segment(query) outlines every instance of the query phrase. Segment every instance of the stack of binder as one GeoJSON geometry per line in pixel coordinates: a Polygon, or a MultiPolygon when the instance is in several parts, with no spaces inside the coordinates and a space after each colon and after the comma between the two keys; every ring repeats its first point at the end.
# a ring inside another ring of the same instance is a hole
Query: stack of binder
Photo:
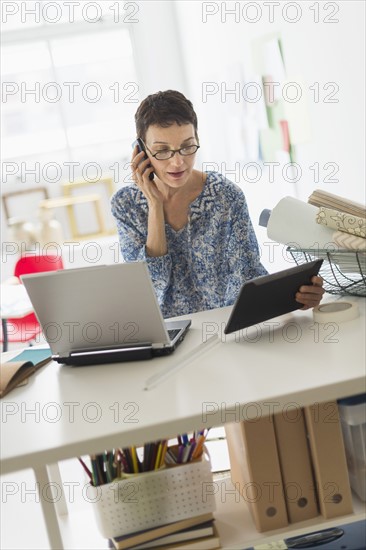
{"type": "Polygon", "coordinates": [[[291,411],[288,409],[285,414],[275,414],[273,418],[284,491],[284,495],[288,516],[289,522],[292,523],[309,519],[318,516],[318,508],[310,454],[308,446],[306,428],[304,415],[302,409],[298,408],[291,411]]]}
{"type": "Polygon", "coordinates": [[[244,421],[225,425],[231,469],[231,476],[233,484],[247,503],[258,531],[271,530],[288,525],[287,512],[283,496],[282,479],[273,422],[272,417],[264,417],[254,421],[244,421]]]}
{"type": "Polygon", "coordinates": [[[352,498],[344,445],[337,401],[318,403],[304,409],[315,476],[320,511],[324,518],[333,518],[353,513],[352,498]]]}
{"type": "Polygon", "coordinates": [[[225,425],[231,468],[231,476],[233,484],[247,503],[257,529],[259,532],[285,527],[290,523],[303,521],[317,516],[320,512],[324,518],[332,518],[342,516],[353,512],[345,452],[336,402],[327,402],[301,408],[287,408],[280,413],[264,416],[258,419],[225,425]]]}

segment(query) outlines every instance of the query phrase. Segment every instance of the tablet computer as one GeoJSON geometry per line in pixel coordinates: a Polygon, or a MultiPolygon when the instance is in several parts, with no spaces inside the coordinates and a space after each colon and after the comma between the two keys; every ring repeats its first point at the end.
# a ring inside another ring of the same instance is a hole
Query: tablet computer
{"type": "Polygon", "coordinates": [[[317,275],[322,264],[323,259],[312,261],[272,274],[261,276],[244,283],[236,300],[224,332],[228,334],[303,307],[303,305],[296,301],[295,296],[297,292],[302,285],[310,285],[312,276],[317,275]]]}

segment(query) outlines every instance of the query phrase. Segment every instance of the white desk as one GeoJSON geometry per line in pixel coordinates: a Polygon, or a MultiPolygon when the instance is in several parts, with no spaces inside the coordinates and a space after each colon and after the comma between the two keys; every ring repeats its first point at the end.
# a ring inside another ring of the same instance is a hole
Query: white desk
{"type": "Polygon", "coordinates": [[[8,342],[7,319],[14,318],[19,319],[33,312],[34,310],[24,286],[21,284],[0,284],[1,299],[0,314],[1,314],[3,333],[3,352],[7,351],[8,342]]]}
{"type": "MultiPolygon", "coordinates": [[[[150,391],[143,391],[145,381],[153,374],[163,371],[168,364],[174,365],[179,358],[215,331],[221,333],[229,314],[230,307],[191,315],[192,326],[185,340],[172,356],[150,361],[74,368],[51,364],[37,373],[25,387],[14,390],[1,403],[2,418],[1,441],[1,470],[4,474],[30,467],[34,469],[41,485],[50,482],[46,466],[71,457],[98,452],[111,447],[138,444],[199,428],[220,425],[224,423],[279,411],[289,403],[297,402],[300,406],[365,392],[365,300],[358,299],[362,317],[342,324],[317,325],[313,323],[311,311],[296,312],[243,331],[240,335],[222,336],[222,341],[206,355],[190,363],[150,391]],[[27,415],[26,409],[37,411],[27,415]]],[[[42,501],[52,548],[63,548],[53,505],[42,501]]]]}

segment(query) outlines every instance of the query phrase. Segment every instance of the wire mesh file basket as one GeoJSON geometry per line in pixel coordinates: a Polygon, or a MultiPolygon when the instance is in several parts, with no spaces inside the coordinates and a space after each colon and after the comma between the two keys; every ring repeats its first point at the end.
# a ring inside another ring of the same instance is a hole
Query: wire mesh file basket
{"type": "Polygon", "coordinates": [[[324,261],[320,271],[320,275],[324,280],[324,288],[328,293],[335,294],[341,294],[357,296],[366,296],[366,252],[362,251],[340,250],[335,251],[316,249],[302,249],[287,247],[287,251],[289,252],[296,263],[300,264],[318,259],[323,259],[324,261]]]}

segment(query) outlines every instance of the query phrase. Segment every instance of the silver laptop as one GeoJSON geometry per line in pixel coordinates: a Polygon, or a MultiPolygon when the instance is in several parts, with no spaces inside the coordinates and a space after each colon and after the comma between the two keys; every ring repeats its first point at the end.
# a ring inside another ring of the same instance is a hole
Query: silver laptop
{"type": "Polygon", "coordinates": [[[70,365],[86,365],[146,359],[172,353],[176,347],[183,339],[192,321],[164,321],[145,261],[117,264],[69,269],[50,272],[23,275],[21,279],[28,293],[45,338],[50,346],[55,361],[70,365]]]}

